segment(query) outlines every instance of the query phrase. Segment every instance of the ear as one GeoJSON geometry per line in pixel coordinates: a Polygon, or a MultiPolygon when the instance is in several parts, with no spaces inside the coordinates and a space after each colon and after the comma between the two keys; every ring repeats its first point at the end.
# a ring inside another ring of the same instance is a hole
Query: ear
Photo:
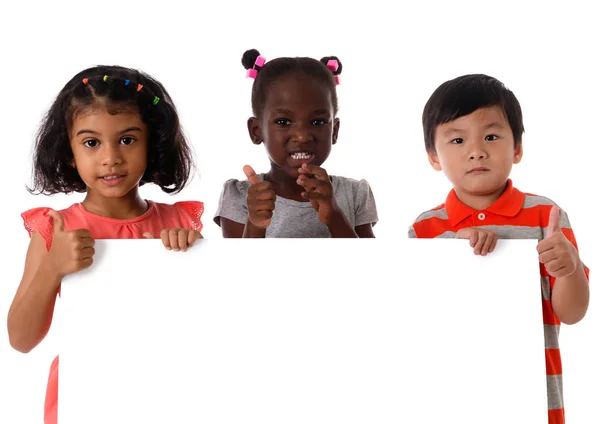
{"type": "Polygon", "coordinates": [[[432,152],[428,151],[427,153],[430,164],[433,168],[433,169],[437,171],[441,171],[442,169],[439,159],[439,158],[436,153],[437,152],[432,152]]]}
{"type": "Polygon", "coordinates": [[[339,118],[335,118],[334,122],[332,138],[332,144],[336,144],[337,142],[340,125],[340,121],[339,118]]]}
{"type": "Polygon", "coordinates": [[[253,144],[258,145],[263,142],[262,137],[262,133],[259,119],[255,117],[248,118],[247,124],[249,135],[253,144]]]}
{"type": "Polygon", "coordinates": [[[514,157],[513,162],[514,164],[518,164],[521,160],[523,155],[523,146],[522,141],[514,151],[514,157]]]}

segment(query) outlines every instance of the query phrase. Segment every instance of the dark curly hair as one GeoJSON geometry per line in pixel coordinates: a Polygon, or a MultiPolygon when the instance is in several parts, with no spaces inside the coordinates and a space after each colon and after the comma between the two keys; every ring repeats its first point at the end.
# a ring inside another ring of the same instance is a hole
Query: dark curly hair
{"type": "Polygon", "coordinates": [[[148,164],[140,183],[154,183],[167,193],[176,193],[182,190],[188,182],[194,166],[192,151],[182,131],[176,109],[169,95],[161,83],[141,71],[118,66],[96,66],[82,71],[76,75],[63,87],[45,116],[37,136],[33,158],[33,187],[27,189],[33,194],[47,194],[85,192],[87,187],[75,168],[71,166],[73,155],[70,145],[69,133],[75,116],[87,108],[99,106],[105,107],[111,113],[115,114],[126,108],[134,108],[148,127],[148,164]]]}
{"type": "MultiPolygon", "coordinates": [[[[261,118],[266,101],[267,92],[270,85],[283,76],[294,73],[301,74],[314,78],[322,82],[331,92],[332,103],[334,111],[334,116],[338,111],[338,101],[337,97],[335,76],[340,75],[342,71],[342,64],[337,57],[333,56],[323,57],[320,61],[307,57],[282,57],[267,61],[263,66],[257,69],[258,73],[252,88],[252,93],[251,100],[253,113],[256,117],[261,118]],[[329,60],[337,61],[338,67],[337,71],[332,71],[326,66],[329,60]]],[[[242,63],[245,69],[253,69],[256,60],[260,55],[259,51],[255,49],[250,49],[243,54],[242,63]]]]}
{"type": "Polygon", "coordinates": [[[470,114],[478,109],[487,107],[500,106],[512,130],[515,150],[521,144],[524,131],[523,119],[520,104],[513,92],[506,88],[503,83],[493,77],[482,74],[472,74],[458,77],[439,86],[430,97],[424,108],[422,119],[426,151],[435,154],[435,142],[434,137],[437,126],[470,114]]]}

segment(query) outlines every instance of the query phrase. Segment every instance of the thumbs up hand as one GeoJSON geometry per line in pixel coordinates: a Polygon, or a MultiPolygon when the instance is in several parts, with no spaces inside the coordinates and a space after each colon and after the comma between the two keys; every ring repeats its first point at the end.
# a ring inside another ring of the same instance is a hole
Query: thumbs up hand
{"type": "Polygon", "coordinates": [[[94,241],[89,230],[84,229],[80,229],[73,231],[66,231],[64,223],[64,219],[60,213],[51,209],[48,213],[53,219],[54,223],[54,228],[52,238],[52,242],[48,258],[49,259],[60,278],[78,271],[87,268],[92,264],[95,251],[94,247],[94,241]]]}
{"type": "Polygon", "coordinates": [[[247,165],[242,168],[250,184],[247,195],[248,219],[255,228],[266,229],[270,224],[275,206],[276,195],[270,182],[261,181],[251,166],[247,165]]]}
{"type": "Polygon", "coordinates": [[[579,263],[579,255],[576,249],[573,245],[565,236],[561,230],[560,225],[560,215],[561,211],[558,206],[553,206],[550,213],[548,225],[545,238],[538,243],[537,248],[539,255],[539,261],[543,264],[550,275],[556,278],[567,277],[575,272],[579,263]]]}

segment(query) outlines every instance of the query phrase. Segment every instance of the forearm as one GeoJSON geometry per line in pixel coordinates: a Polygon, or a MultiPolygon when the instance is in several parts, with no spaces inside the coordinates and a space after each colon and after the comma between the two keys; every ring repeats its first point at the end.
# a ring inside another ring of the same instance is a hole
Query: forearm
{"type": "Polygon", "coordinates": [[[35,274],[25,293],[12,305],[8,313],[7,326],[10,343],[15,350],[25,353],[30,351],[41,342],[48,332],[52,319],[58,288],[62,279],[47,265],[42,263],[35,274]]]}
{"type": "Polygon", "coordinates": [[[247,219],[244,229],[243,234],[243,238],[265,238],[266,236],[266,229],[257,227],[253,225],[251,221],[247,219]]]}
{"type": "Polygon", "coordinates": [[[555,314],[560,321],[566,324],[574,324],[580,321],[585,315],[587,311],[589,303],[589,284],[584,269],[583,265],[580,261],[576,270],[573,274],[566,277],[560,277],[556,279],[552,292],[552,306],[555,314]]]}
{"type": "Polygon", "coordinates": [[[358,236],[354,229],[350,224],[342,212],[336,211],[332,217],[328,225],[327,225],[330,232],[332,238],[358,238],[358,236]]]}

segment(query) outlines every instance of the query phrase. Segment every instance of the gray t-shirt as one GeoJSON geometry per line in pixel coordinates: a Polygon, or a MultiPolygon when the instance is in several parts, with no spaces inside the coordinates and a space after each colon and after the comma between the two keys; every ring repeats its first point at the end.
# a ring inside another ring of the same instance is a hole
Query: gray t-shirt
{"type": "MultiPolygon", "coordinates": [[[[266,233],[267,238],[331,238],[328,227],[320,222],[316,211],[309,202],[302,202],[284,198],[277,196],[272,219],[266,233]]],[[[371,188],[366,180],[355,180],[343,177],[331,176],[333,191],[337,204],[353,228],[361,225],[370,224],[375,225],[378,219],[375,201],[371,188]]],[[[221,195],[218,208],[214,220],[216,224],[220,226],[220,218],[222,217],[245,225],[247,218],[247,192],[250,185],[247,180],[241,181],[231,179],[225,182],[221,195]]],[[[264,182],[264,174],[258,174],[259,178],[264,182]]]]}

